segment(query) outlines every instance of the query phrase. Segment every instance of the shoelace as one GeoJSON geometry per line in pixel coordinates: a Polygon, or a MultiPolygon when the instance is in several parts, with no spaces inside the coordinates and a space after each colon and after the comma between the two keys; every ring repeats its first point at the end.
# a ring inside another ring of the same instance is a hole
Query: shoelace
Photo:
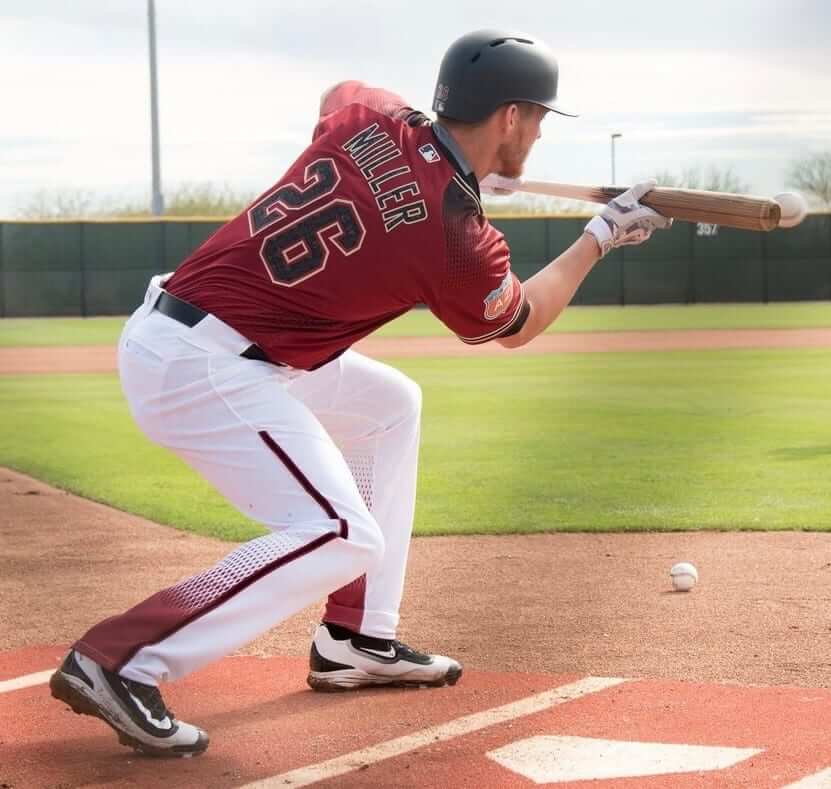
{"type": "Polygon", "coordinates": [[[167,708],[157,687],[143,684],[132,680],[123,679],[123,681],[131,693],[138,698],[156,720],[162,720],[167,717],[174,721],[175,717],[173,711],[167,708]]]}

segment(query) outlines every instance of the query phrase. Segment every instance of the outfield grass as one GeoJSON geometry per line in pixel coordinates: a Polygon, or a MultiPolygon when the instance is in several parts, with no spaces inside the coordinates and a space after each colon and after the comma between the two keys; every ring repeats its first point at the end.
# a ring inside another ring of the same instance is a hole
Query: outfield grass
{"type": "MultiPolygon", "coordinates": [[[[672,305],[613,307],[571,307],[549,328],[548,332],[699,329],[784,328],[831,327],[831,302],[800,302],[795,303],[707,305],[672,305]]],[[[121,318],[89,318],[0,319],[0,347],[27,346],[112,344],[116,342],[125,319],[121,318]]],[[[375,336],[384,337],[439,336],[450,335],[449,331],[428,310],[415,310],[380,329],[375,336]]]]}
{"type": "MultiPolygon", "coordinates": [[[[396,364],[422,384],[426,398],[416,532],[438,534],[529,532],[557,530],[831,529],[831,486],[827,485],[831,445],[831,350],[777,350],[502,357],[497,359],[408,359],[396,364]]],[[[170,454],[151,445],[133,426],[114,375],[0,377],[0,400],[5,426],[0,435],[0,462],[85,496],[181,528],[237,541],[261,533],[170,454]]]]}

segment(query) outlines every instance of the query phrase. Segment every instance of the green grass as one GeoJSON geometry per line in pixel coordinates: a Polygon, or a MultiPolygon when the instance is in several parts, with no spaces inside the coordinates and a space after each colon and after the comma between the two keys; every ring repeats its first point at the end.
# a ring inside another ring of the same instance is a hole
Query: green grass
{"type": "MultiPolygon", "coordinates": [[[[831,350],[781,350],[572,355],[486,359],[408,359],[396,364],[422,384],[426,397],[417,518],[417,534],[534,532],[556,530],[831,529],[831,486],[827,485],[831,449],[831,350]]],[[[115,375],[0,377],[0,402],[5,424],[0,434],[0,463],[86,496],[182,528],[237,541],[261,533],[172,455],[150,444],[131,423],[115,375]]]]}
{"type": "Polygon", "coordinates": [[[92,345],[115,344],[126,319],[122,317],[114,318],[8,318],[0,320],[0,347],[61,346],[92,345]]]}
{"type": "MultiPolygon", "coordinates": [[[[831,302],[791,302],[766,304],[666,305],[602,306],[598,307],[570,306],[545,333],[570,332],[631,331],[639,330],[652,331],[695,329],[782,328],[804,328],[831,327],[831,302]]],[[[381,329],[377,335],[393,337],[450,335],[449,331],[426,309],[411,312],[381,329]]]]}
{"type": "MultiPolygon", "coordinates": [[[[793,303],[709,305],[676,305],[609,307],[571,307],[549,328],[548,332],[698,329],[777,328],[800,328],[831,327],[831,302],[801,302],[793,303]]],[[[0,347],[22,346],[77,345],[111,344],[116,342],[125,318],[46,318],[42,319],[0,319],[0,347]]],[[[375,337],[449,336],[450,332],[428,310],[415,310],[380,329],[375,337]]]]}

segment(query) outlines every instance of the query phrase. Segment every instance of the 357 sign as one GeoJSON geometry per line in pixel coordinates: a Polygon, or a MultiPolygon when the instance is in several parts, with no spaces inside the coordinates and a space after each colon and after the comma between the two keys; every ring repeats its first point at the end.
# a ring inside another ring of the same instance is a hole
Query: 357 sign
{"type": "Polygon", "coordinates": [[[696,229],[696,235],[699,237],[713,237],[718,235],[719,225],[715,224],[698,222],[696,229]]]}

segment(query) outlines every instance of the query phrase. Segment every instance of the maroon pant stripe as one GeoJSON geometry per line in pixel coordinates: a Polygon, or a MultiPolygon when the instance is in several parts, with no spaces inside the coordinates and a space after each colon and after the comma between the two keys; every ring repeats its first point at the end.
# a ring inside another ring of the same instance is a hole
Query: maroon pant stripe
{"type": "Polygon", "coordinates": [[[133,658],[138,651],[148,645],[161,642],[189,624],[220,606],[255,582],[277,569],[309,553],[339,536],[345,539],[348,534],[347,520],[338,517],[330,502],[317,491],[283,450],[264,432],[260,432],[261,438],[329,517],[340,522],[340,534],[330,533],[324,534],[299,548],[272,561],[246,577],[205,606],[184,617],[181,609],[170,607],[164,597],[166,590],[156,593],[121,615],[107,619],[90,629],[74,646],[78,651],[116,673],[133,658]]]}
{"type": "Polygon", "coordinates": [[[267,432],[259,431],[260,437],[273,453],[277,455],[285,466],[306,491],[321,507],[330,519],[338,519],[341,527],[340,537],[344,539],[348,538],[348,525],[345,519],[339,518],[333,506],[311,483],[281,447],[278,446],[267,432]]]}

